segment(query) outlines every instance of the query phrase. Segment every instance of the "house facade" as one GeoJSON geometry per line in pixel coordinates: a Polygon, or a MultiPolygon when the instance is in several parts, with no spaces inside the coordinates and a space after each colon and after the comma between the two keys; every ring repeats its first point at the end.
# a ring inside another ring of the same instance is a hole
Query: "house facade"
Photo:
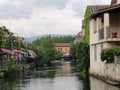
{"type": "Polygon", "coordinates": [[[56,50],[60,51],[65,55],[69,55],[70,53],[70,45],[72,44],[68,43],[56,43],[55,46],[56,50]]]}
{"type": "Polygon", "coordinates": [[[100,55],[102,50],[108,48],[110,48],[116,46],[120,46],[120,0],[112,0],[111,3],[111,5],[103,6],[101,8],[91,15],[90,20],[90,73],[93,74],[104,77],[105,78],[112,79],[110,80],[120,81],[120,64],[118,63],[111,63],[109,64],[105,62],[101,61],[101,55],[100,55]]]}

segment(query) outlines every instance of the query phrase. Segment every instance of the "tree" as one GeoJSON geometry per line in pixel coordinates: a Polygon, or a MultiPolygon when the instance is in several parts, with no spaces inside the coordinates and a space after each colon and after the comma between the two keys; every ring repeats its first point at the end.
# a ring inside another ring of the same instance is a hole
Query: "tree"
{"type": "Polygon", "coordinates": [[[0,28],[0,50],[2,48],[4,39],[4,33],[3,32],[4,30],[1,26],[0,28]]]}
{"type": "Polygon", "coordinates": [[[49,36],[50,37],[45,37],[38,39],[30,44],[29,48],[31,48],[34,52],[35,50],[35,52],[37,55],[36,64],[34,64],[38,66],[37,67],[45,65],[45,64],[49,66],[51,65],[51,61],[55,60],[55,54],[56,52],[55,45],[51,37],[49,36]]]}
{"type": "Polygon", "coordinates": [[[72,44],[70,51],[71,55],[73,56],[76,61],[77,58],[77,71],[83,71],[81,72],[85,71],[88,72],[89,68],[89,60],[90,62],[89,55],[89,46],[86,42],[82,41],[82,42],[76,44],[72,44]]]}
{"type": "Polygon", "coordinates": [[[55,60],[61,60],[61,58],[63,55],[63,53],[59,50],[57,51],[56,49],[55,60]]]}
{"type": "Polygon", "coordinates": [[[72,56],[75,61],[77,58],[76,56],[77,52],[77,44],[72,44],[70,48],[70,53],[72,56]]]}
{"type": "Polygon", "coordinates": [[[41,42],[41,46],[44,50],[45,51],[48,58],[48,60],[47,64],[50,65],[50,61],[56,60],[55,59],[55,52],[56,48],[55,50],[55,45],[51,37],[49,36],[50,37],[42,38],[41,42]]]}

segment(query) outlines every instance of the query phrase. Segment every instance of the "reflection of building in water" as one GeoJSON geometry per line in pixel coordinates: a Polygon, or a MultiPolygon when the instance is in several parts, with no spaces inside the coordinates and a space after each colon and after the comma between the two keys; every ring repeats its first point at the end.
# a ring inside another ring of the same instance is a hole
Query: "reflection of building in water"
{"type": "Polygon", "coordinates": [[[63,66],[61,68],[61,74],[64,75],[62,76],[67,75],[71,73],[71,66],[69,62],[63,62],[62,64],[63,66]]]}
{"type": "Polygon", "coordinates": [[[116,87],[112,85],[106,83],[102,81],[92,77],[90,77],[90,85],[91,89],[89,90],[120,90],[120,88],[118,87],[116,87]]]}

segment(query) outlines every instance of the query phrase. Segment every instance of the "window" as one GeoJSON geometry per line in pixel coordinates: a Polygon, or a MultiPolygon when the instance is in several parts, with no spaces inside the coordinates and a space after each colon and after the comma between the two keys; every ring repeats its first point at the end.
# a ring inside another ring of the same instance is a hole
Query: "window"
{"type": "Polygon", "coordinates": [[[96,19],[95,17],[94,22],[93,28],[94,26],[93,30],[94,28],[94,33],[98,32],[97,31],[96,24],[96,19]]]}
{"type": "Polygon", "coordinates": [[[94,61],[97,61],[97,47],[98,46],[94,45],[94,61]]]}

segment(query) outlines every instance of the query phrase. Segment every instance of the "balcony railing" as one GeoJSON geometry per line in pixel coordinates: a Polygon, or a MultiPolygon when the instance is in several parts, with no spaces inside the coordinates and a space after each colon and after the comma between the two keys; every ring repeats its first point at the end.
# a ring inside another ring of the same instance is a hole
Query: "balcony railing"
{"type": "Polygon", "coordinates": [[[99,35],[99,40],[103,40],[103,41],[120,41],[120,37],[119,37],[119,34],[118,34],[119,32],[116,31],[116,30],[111,30],[109,26],[108,27],[106,27],[106,35],[104,34],[104,28],[101,29],[99,29],[99,32],[98,35],[99,35]],[[105,36],[107,36],[105,37],[105,36]]]}
{"type": "Polygon", "coordinates": [[[109,39],[110,37],[110,27],[108,25],[106,28],[106,39],[109,39]]]}
{"type": "Polygon", "coordinates": [[[104,38],[104,28],[103,28],[99,30],[99,40],[105,39],[104,38]]]}

